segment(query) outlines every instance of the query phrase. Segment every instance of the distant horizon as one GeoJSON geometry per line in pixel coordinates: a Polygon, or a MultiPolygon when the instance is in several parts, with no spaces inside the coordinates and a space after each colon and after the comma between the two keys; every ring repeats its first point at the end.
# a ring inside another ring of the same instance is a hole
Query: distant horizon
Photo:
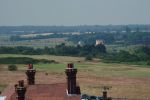
{"type": "Polygon", "coordinates": [[[98,24],[92,25],[88,25],[82,24],[84,25],[0,25],[0,27],[14,27],[27,26],[46,26],[44,27],[49,26],[56,26],[57,27],[62,26],[66,27],[73,26],[122,26],[135,25],[135,26],[138,25],[136,26],[141,25],[150,25],[150,24],[108,24],[104,25],[106,24],[101,25],[103,24],[99,25],[101,24],[97,25],[98,24]]]}

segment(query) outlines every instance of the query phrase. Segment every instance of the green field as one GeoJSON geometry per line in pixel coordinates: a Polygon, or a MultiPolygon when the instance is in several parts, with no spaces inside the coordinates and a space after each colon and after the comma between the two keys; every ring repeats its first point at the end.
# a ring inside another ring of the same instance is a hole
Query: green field
{"type": "Polygon", "coordinates": [[[60,45],[61,43],[65,43],[67,45],[74,45],[73,42],[69,41],[66,41],[66,38],[55,38],[41,39],[29,40],[15,41],[10,41],[10,36],[2,35],[0,35],[0,46],[8,46],[12,47],[19,46],[24,46],[38,48],[44,48],[45,46],[50,47],[55,47],[56,45],[60,45]]]}
{"type": "Polygon", "coordinates": [[[63,72],[66,67],[67,63],[74,63],[77,68],[81,71],[86,72],[90,75],[93,75],[99,77],[114,77],[118,76],[129,77],[150,77],[150,68],[147,67],[150,67],[150,66],[140,65],[123,64],[111,63],[104,63],[99,60],[87,61],[84,60],[84,57],[79,58],[77,57],[58,56],[46,55],[25,55],[7,54],[0,54],[0,57],[29,57],[37,59],[41,59],[54,60],[57,62],[60,62],[57,64],[45,64],[41,63],[33,65],[37,68],[37,69],[42,70],[58,72],[63,72]]]}

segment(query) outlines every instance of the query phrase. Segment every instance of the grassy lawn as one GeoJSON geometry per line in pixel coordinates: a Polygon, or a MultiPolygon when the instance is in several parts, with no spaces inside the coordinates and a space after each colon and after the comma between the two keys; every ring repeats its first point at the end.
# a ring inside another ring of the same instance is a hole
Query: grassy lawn
{"type": "MultiPolygon", "coordinates": [[[[79,71],[82,72],[86,73],[92,76],[101,77],[136,77],[150,77],[150,68],[148,68],[149,66],[136,65],[126,64],[108,63],[104,63],[99,61],[99,62],[90,61],[90,62],[84,60],[84,58],[74,57],[59,56],[45,55],[25,55],[7,54],[0,54],[0,57],[29,57],[37,59],[42,59],[55,60],[55,61],[60,63],[56,64],[45,64],[41,63],[37,64],[34,65],[36,69],[41,70],[52,72],[64,72],[65,69],[67,65],[67,63],[74,63],[76,68],[78,68],[79,71]],[[78,62],[79,61],[81,62],[78,62]]],[[[20,65],[20,67],[22,66],[24,65],[20,65]]]]}
{"type": "Polygon", "coordinates": [[[6,87],[6,85],[0,85],[0,91],[3,91],[6,87]]]}
{"type": "Polygon", "coordinates": [[[38,70],[40,70],[52,72],[60,72],[65,71],[63,70],[67,67],[66,66],[65,64],[44,64],[40,63],[42,64],[35,64],[34,67],[38,70]]]}

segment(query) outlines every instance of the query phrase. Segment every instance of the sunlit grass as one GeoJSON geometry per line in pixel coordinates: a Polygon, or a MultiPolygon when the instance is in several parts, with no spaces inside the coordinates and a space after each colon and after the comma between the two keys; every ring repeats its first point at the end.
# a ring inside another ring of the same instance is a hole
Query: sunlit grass
{"type": "Polygon", "coordinates": [[[55,63],[49,64],[45,64],[41,63],[33,65],[39,70],[43,70],[57,72],[64,72],[64,69],[67,67],[67,63],[74,63],[74,66],[77,68],[82,72],[86,72],[88,74],[92,76],[101,77],[150,77],[150,68],[147,67],[150,67],[150,66],[138,65],[125,64],[109,63],[104,63],[99,61],[99,62],[90,61],[85,61],[84,58],[76,57],[59,56],[45,55],[25,55],[7,54],[0,54],[0,57],[29,57],[37,59],[41,59],[54,60],[59,63],[53,64],[55,63]]]}

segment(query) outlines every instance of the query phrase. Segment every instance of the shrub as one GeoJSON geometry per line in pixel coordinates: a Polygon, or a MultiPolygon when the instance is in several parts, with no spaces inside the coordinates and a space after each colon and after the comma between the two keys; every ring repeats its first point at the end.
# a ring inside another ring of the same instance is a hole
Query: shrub
{"type": "Polygon", "coordinates": [[[53,60],[40,59],[36,59],[25,57],[7,57],[5,58],[0,58],[0,64],[26,64],[33,63],[31,64],[42,63],[58,63],[53,60]]]}
{"type": "Polygon", "coordinates": [[[147,65],[150,65],[150,59],[148,62],[147,60],[147,65]]]}
{"type": "Polygon", "coordinates": [[[17,70],[17,66],[15,65],[9,65],[8,68],[9,71],[16,71],[17,70]]]}
{"type": "Polygon", "coordinates": [[[43,59],[39,59],[39,62],[44,63],[58,63],[54,60],[49,60],[43,59]]]}
{"type": "Polygon", "coordinates": [[[87,55],[85,58],[85,60],[92,60],[92,56],[91,55],[87,55]]]}

